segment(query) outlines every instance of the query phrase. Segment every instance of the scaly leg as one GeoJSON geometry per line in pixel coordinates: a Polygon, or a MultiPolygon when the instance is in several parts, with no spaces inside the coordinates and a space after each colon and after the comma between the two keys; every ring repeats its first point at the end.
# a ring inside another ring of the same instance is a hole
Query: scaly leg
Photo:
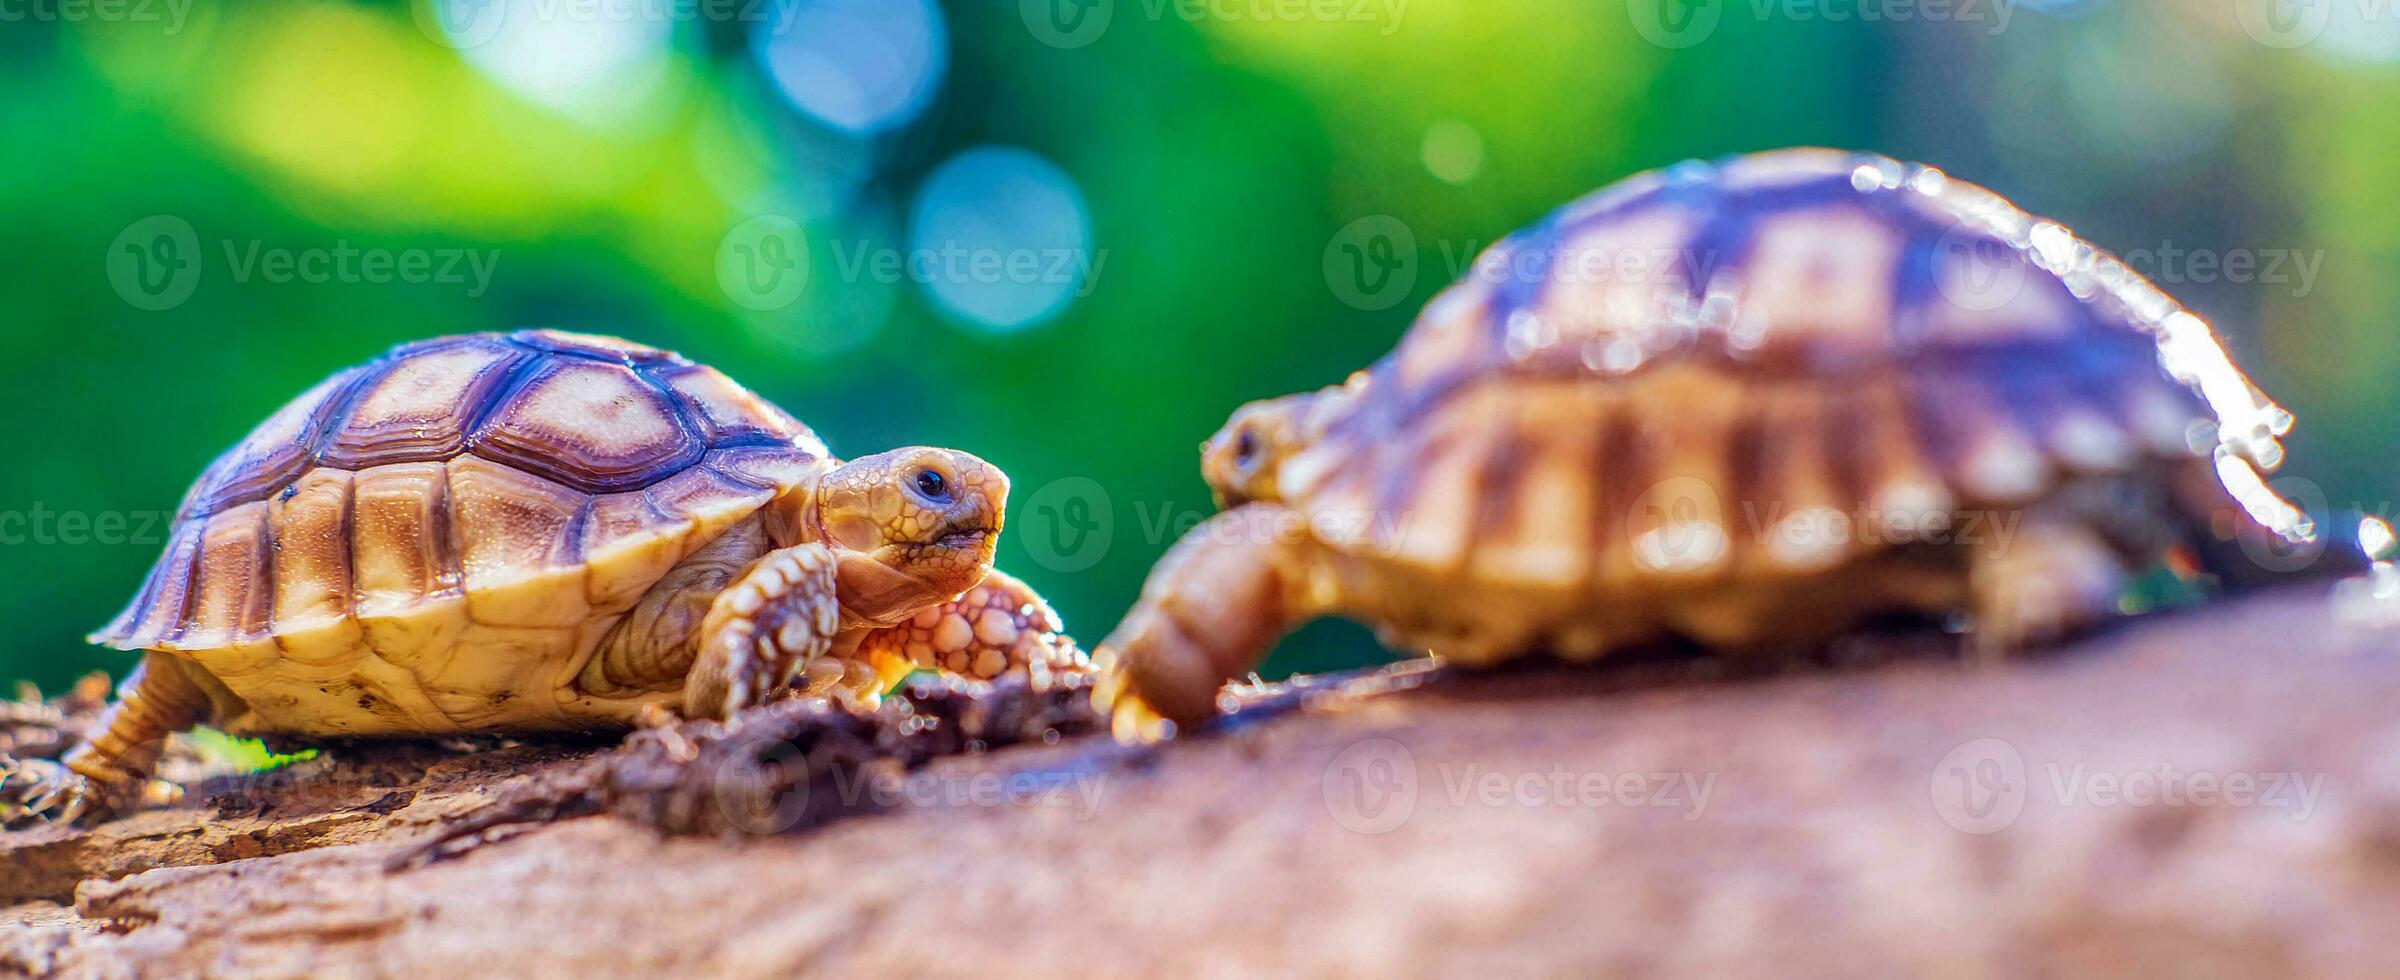
{"type": "Polygon", "coordinates": [[[1970,557],[1969,584],[1975,621],[1969,652],[1977,660],[1994,661],[2029,648],[2061,640],[2114,616],[2129,573],[2125,562],[2100,533],[2069,515],[2030,513],[2010,540],[1981,543],[1970,557]]]}
{"type": "Polygon", "coordinates": [[[170,655],[153,652],[125,680],[118,689],[118,700],[104,711],[94,725],[91,737],[65,754],[63,766],[42,760],[20,760],[9,794],[24,816],[64,821],[94,820],[129,811],[139,804],[167,737],[208,720],[212,704],[208,692],[190,677],[189,668],[170,655]]]}
{"type": "Polygon", "coordinates": [[[826,546],[812,543],[776,550],[760,558],[714,600],[701,623],[697,654],[684,688],[684,714],[693,718],[726,719],[738,710],[764,702],[789,689],[796,672],[813,670],[832,648],[841,624],[835,581],[837,558],[826,546]]]}
{"type": "Polygon", "coordinates": [[[869,632],[859,646],[858,658],[873,664],[888,685],[915,667],[945,672],[990,681],[1011,672],[1026,673],[1039,682],[1051,674],[1089,670],[1087,656],[1064,633],[1060,618],[1032,587],[995,569],[978,585],[956,600],[923,610],[906,623],[869,632]]]}
{"type": "Polygon", "coordinates": [[[1169,733],[1165,723],[1194,727],[1215,717],[1217,693],[1225,681],[1251,670],[1280,636],[1294,625],[1327,610],[1310,591],[1306,564],[1315,553],[1296,514],[1276,504],[1250,504],[1216,515],[1180,540],[1151,573],[1135,606],[1102,644],[1095,659],[1103,673],[1094,693],[1096,707],[1110,713],[1112,730],[1121,741],[1151,741],[1169,733]]]}

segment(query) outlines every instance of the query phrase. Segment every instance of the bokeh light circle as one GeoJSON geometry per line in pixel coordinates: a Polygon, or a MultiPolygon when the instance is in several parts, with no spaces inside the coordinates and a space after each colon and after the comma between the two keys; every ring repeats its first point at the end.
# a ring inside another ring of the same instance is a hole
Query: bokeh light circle
{"type": "Polygon", "coordinates": [[[903,126],[920,115],[940,88],[947,69],[948,34],[941,12],[928,0],[790,0],[796,3],[786,18],[761,24],[752,35],[755,55],[781,93],[801,112],[851,134],[873,134],[903,126]]]}
{"type": "Polygon", "coordinates": [[[649,16],[639,8],[554,3],[550,0],[432,0],[432,12],[419,20],[420,27],[430,26],[474,68],[521,96],[590,125],[614,129],[635,128],[656,116],[654,101],[667,78],[675,25],[671,18],[649,16]]]}
{"type": "Polygon", "coordinates": [[[810,275],[808,240],[802,225],[787,215],[760,215],[737,223],[719,242],[716,265],[719,284],[725,295],[736,304],[753,311],[770,312],[786,309],[802,296],[810,275]]]}
{"type": "Polygon", "coordinates": [[[911,249],[904,259],[908,276],[918,282],[939,307],[972,327],[997,332],[1017,331],[1053,318],[1085,292],[1104,267],[1105,252],[1091,249],[1089,217],[1081,193],[1067,174],[1034,152],[1009,147],[977,147],[940,164],[919,189],[911,214],[911,249]]]}
{"type": "Polygon", "coordinates": [[[1482,134],[1470,124],[1454,119],[1442,119],[1431,124],[1425,132],[1421,147],[1421,157],[1429,172],[1443,181],[1454,184],[1463,184],[1472,180],[1480,171],[1484,163],[1485,149],[1482,134]]]}

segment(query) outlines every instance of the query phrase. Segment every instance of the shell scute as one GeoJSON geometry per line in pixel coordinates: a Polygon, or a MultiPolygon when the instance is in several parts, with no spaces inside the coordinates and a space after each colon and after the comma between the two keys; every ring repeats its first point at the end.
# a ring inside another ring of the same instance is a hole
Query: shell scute
{"type": "Polygon", "coordinates": [[[357,473],[354,478],[349,554],[352,565],[354,605],[357,615],[368,618],[397,616],[423,601],[460,593],[464,576],[451,541],[448,469],[439,462],[388,464],[357,473]]]}
{"type": "Polygon", "coordinates": [[[171,639],[184,648],[231,646],[265,637],[270,626],[274,588],[272,581],[273,564],[265,501],[250,501],[211,516],[202,535],[188,620],[181,634],[171,639]]]}
{"type": "Polygon", "coordinates": [[[515,369],[536,356],[489,337],[467,337],[454,344],[418,351],[394,360],[387,371],[361,384],[342,420],[319,455],[321,465],[354,470],[382,463],[445,459],[457,454],[464,445],[469,417],[462,407],[487,404],[515,369]]]}
{"type": "Polygon", "coordinates": [[[183,627],[195,577],[194,568],[201,551],[201,537],[206,528],[205,519],[181,521],[172,532],[159,561],[155,564],[140,593],[112,622],[90,636],[90,640],[135,649],[155,646],[183,627]]]}
{"type": "Polygon", "coordinates": [[[584,520],[582,546],[588,565],[585,598],[595,610],[620,611],[636,603],[644,591],[695,546],[697,523],[688,517],[665,514],[652,504],[647,492],[635,491],[594,497],[584,520]]]}
{"type": "Polygon", "coordinates": [[[682,422],[677,404],[622,364],[556,358],[543,364],[481,422],[472,436],[476,454],[587,492],[616,492],[646,486],[657,474],[674,471],[695,462],[706,447],[682,422]]]}
{"type": "Polygon", "coordinates": [[[735,447],[713,451],[708,457],[707,464],[727,478],[761,488],[792,486],[807,479],[824,464],[824,456],[795,453],[784,447],[735,447]]]}
{"type": "Polygon", "coordinates": [[[618,362],[630,365],[638,365],[677,361],[681,359],[665,350],[610,336],[546,329],[517,331],[508,337],[514,343],[549,353],[618,362]]]}
{"type": "Polygon", "coordinates": [[[266,502],[269,530],[273,543],[273,621],[280,630],[307,630],[342,620],[350,611],[352,592],[349,531],[352,473],[337,469],[320,467],[300,476],[289,495],[278,495],[266,502]]]}
{"type": "Polygon", "coordinates": [[[311,447],[334,422],[335,416],[354,387],[373,372],[375,364],[341,371],[303,392],[260,423],[240,442],[216,459],[188,493],[179,509],[178,520],[208,516],[234,504],[261,499],[286,485],[315,462],[311,447]]]}
{"type": "Polygon", "coordinates": [[[745,513],[758,507],[774,492],[771,488],[752,484],[730,477],[711,466],[694,466],[686,469],[647,490],[645,494],[651,506],[661,513],[676,519],[712,522],[729,513],[745,513]]]}
{"type": "Polygon", "coordinates": [[[451,545],[457,550],[466,587],[471,590],[515,577],[528,571],[571,566],[581,560],[581,521],[590,496],[507,465],[469,455],[448,462],[451,545]]]}
{"type": "Polygon", "coordinates": [[[1755,339],[1763,348],[1804,347],[1821,355],[1864,356],[1885,348],[1895,310],[1891,276],[1907,243],[1905,231],[1852,203],[1776,213],[1758,220],[1744,260],[1740,314],[1730,328],[1739,343],[1755,339]]]}
{"type": "Polygon", "coordinates": [[[819,455],[825,455],[822,444],[808,428],[776,406],[741,387],[720,372],[702,365],[682,365],[657,372],[653,375],[693,405],[706,426],[708,440],[715,445],[759,439],[806,445],[819,455]]]}

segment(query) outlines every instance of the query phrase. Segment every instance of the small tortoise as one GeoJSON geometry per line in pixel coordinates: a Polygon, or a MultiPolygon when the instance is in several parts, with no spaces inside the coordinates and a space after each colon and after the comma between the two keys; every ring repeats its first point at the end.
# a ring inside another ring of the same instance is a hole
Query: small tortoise
{"type": "Polygon", "coordinates": [[[1073,669],[1081,658],[1042,599],[991,566],[1008,484],[1000,470],[962,451],[910,447],[841,463],[807,427],[714,370],[662,351],[612,338],[531,331],[449,337],[404,345],[304,392],[209,467],[183,501],[168,546],[137,597],[93,641],[146,654],[87,743],[70,754],[35,807],[55,816],[120,808],[135,798],[166,735],[205,722],[237,734],[406,735],[626,729],[651,705],[715,719],[783,692],[791,684],[871,699],[915,665],[989,678],[1011,670],[1073,669]]]}
{"type": "Polygon", "coordinates": [[[1152,573],[1137,605],[1095,654],[1105,673],[1095,693],[1123,738],[1153,737],[1212,717],[1221,682],[1248,671],[1288,626],[1327,613],[1371,621],[1386,644],[1480,665],[1535,649],[1578,660],[1673,637],[1718,650],[1809,647],[1877,615],[1971,613],[1974,649],[1989,654],[2052,638],[2115,611],[2128,572],[2162,557],[2190,559],[2225,577],[2256,570],[2245,550],[2305,542],[2307,522],[2262,483],[2291,420],[2232,364],[2207,326],[2114,258],[1974,185],[1885,158],[1799,148],[1651,171],[1597,192],[1485,251],[1469,274],[1430,303],[1394,352],[1340,386],[1244,406],[1203,449],[1203,472],[1225,510],[1180,541],[1152,573]]]}

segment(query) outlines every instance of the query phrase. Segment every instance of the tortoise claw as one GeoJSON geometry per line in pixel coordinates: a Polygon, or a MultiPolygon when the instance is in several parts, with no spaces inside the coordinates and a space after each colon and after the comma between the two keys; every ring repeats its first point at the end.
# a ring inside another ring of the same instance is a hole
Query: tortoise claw
{"type": "Polygon", "coordinates": [[[0,759],[0,827],[15,829],[45,823],[74,825],[96,821],[112,811],[104,793],[91,780],[55,761],[44,759],[0,759]]]}
{"type": "Polygon", "coordinates": [[[1152,744],[1172,739],[1176,732],[1176,724],[1161,715],[1139,696],[1128,691],[1126,675],[1122,670],[1104,669],[1092,692],[1092,702],[1096,710],[1107,716],[1111,735],[1119,743],[1131,745],[1152,744]]]}

